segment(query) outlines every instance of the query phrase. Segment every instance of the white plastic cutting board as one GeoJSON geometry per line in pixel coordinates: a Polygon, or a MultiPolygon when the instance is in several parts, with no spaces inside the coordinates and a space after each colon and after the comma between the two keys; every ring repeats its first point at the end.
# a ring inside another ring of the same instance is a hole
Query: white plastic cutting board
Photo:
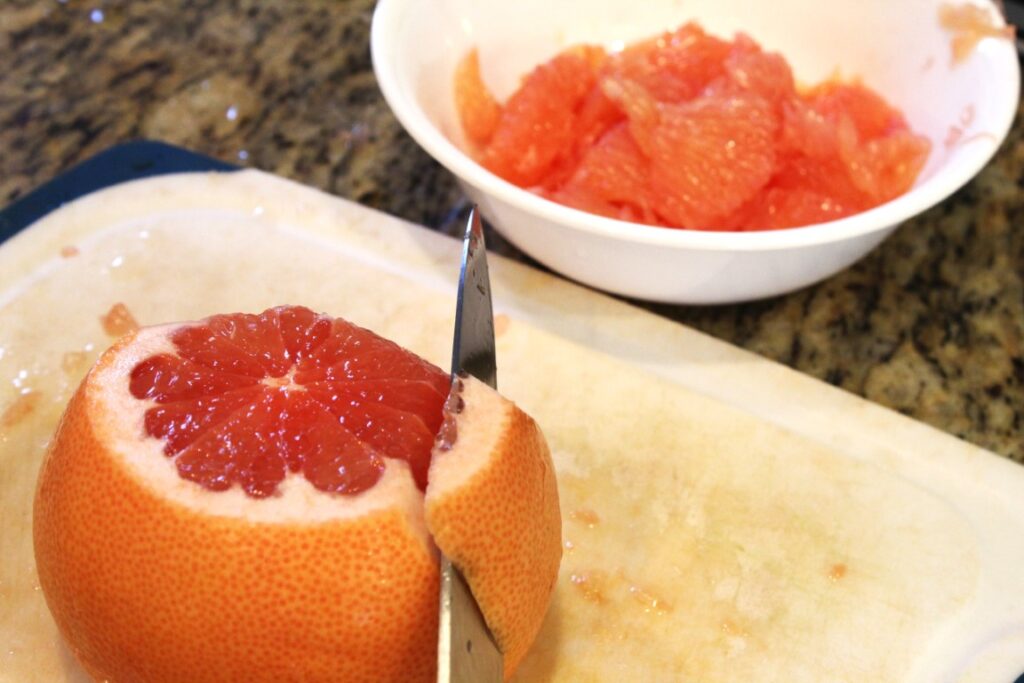
{"type": "MultiPolygon", "coordinates": [[[[548,619],[517,681],[869,681],[1010,683],[1024,671],[1024,468],[919,423],[702,334],[502,258],[491,262],[498,334],[499,388],[538,419],[552,446],[559,480],[567,548],[548,619]]],[[[83,198],[50,215],[0,247],[0,682],[85,680],[56,632],[36,582],[31,547],[31,504],[37,468],[64,404],[91,361],[111,342],[98,320],[114,303],[123,302],[142,324],[191,319],[217,312],[254,311],[282,303],[303,304],[374,329],[447,367],[460,244],[446,237],[264,173],[171,175],[122,185],[83,198]]]]}

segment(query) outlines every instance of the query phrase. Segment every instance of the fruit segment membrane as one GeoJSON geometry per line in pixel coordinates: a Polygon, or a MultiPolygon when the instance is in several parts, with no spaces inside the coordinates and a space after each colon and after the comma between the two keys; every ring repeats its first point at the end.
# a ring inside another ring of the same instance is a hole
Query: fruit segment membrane
{"type": "Polygon", "coordinates": [[[485,87],[476,50],[469,51],[455,71],[455,104],[466,136],[478,161],[496,175],[553,201],[602,216],[658,226],[707,230],[762,230],[804,226],[856,214],[904,194],[913,184],[930,153],[930,141],[912,132],[900,112],[863,84],[833,80],[798,89],[787,61],[741,33],[731,42],[707,34],[696,24],[690,23],[611,54],[596,46],[573,46],[533,70],[504,104],[499,104],[485,87]]]}
{"type": "Polygon", "coordinates": [[[442,410],[450,385],[448,374],[395,344],[344,320],[327,318],[302,307],[278,307],[259,314],[216,315],[195,325],[182,326],[169,335],[175,352],[153,355],[138,363],[130,374],[130,394],[149,403],[144,418],[146,434],[164,441],[164,454],[173,458],[180,476],[212,490],[225,490],[238,484],[252,497],[272,496],[288,473],[301,473],[317,490],[352,495],[372,487],[382,475],[387,458],[406,461],[420,490],[426,487],[431,448],[442,419],[442,410]]]}

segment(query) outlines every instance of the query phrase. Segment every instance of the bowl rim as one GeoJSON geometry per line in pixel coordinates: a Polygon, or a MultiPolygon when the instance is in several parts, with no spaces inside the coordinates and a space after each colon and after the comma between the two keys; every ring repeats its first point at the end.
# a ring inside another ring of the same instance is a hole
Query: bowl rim
{"type": "Polygon", "coordinates": [[[974,49],[984,52],[994,67],[995,76],[1008,78],[1010,87],[997,89],[1007,95],[996,104],[996,129],[977,142],[993,141],[990,145],[967,142],[966,157],[955,167],[944,172],[942,166],[929,178],[895,199],[863,212],[837,220],[800,227],[761,231],[710,231],[653,226],[604,217],[556,203],[515,185],[488,171],[454,143],[428,118],[419,103],[400,87],[396,71],[397,52],[390,40],[397,22],[405,15],[399,10],[403,0],[379,0],[372,18],[370,34],[371,59],[378,84],[394,115],[413,139],[439,163],[461,180],[513,207],[579,232],[653,246],[711,251],[758,251],[788,249],[847,240],[890,228],[940,203],[970,181],[996,153],[1008,135],[1017,111],[1020,94],[1020,66],[1014,44],[1003,40],[984,40],[974,49]]]}

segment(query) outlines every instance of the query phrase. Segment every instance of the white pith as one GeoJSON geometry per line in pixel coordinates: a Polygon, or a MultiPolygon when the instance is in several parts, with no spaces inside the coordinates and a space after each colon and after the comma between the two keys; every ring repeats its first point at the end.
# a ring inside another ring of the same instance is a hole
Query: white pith
{"type": "Polygon", "coordinates": [[[457,436],[450,450],[444,451],[434,448],[429,473],[430,486],[427,491],[427,497],[435,499],[461,487],[480,469],[480,453],[494,453],[505,427],[512,404],[491,388],[473,377],[461,379],[463,386],[461,393],[463,407],[457,418],[457,436]],[[467,424],[472,425],[472,429],[465,428],[467,424]]]}

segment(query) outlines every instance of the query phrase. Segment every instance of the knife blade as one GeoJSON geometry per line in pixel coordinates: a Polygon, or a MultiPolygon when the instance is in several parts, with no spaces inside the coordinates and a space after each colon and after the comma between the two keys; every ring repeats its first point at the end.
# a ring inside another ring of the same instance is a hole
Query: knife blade
{"type": "MultiPolygon", "coordinates": [[[[503,681],[503,657],[462,574],[443,554],[441,558],[440,605],[438,647],[438,683],[489,683],[503,681]]],[[[476,206],[470,212],[463,241],[462,261],[457,300],[452,362],[452,382],[461,374],[466,372],[496,389],[496,361],[492,304],[483,231],[476,206]]]]}
{"type": "Polygon", "coordinates": [[[496,389],[496,361],[493,314],[484,237],[478,211],[474,205],[469,215],[463,241],[462,264],[458,292],[453,346],[452,369],[453,381],[458,373],[465,372],[496,389]]]}

